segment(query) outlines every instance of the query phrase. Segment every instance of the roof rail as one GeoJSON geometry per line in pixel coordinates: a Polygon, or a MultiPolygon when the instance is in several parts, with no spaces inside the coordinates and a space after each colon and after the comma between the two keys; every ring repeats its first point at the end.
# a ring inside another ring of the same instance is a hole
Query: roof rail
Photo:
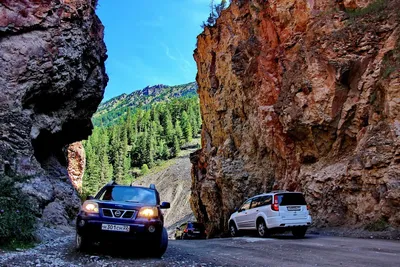
{"type": "Polygon", "coordinates": [[[152,189],[156,189],[155,184],[150,184],[149,188],[152,189]]]}
{"type": "Polygon", "coordinates": [[[269,192],[269,193],[273,193],[286,192],[290,192],[286,190],[274,190],[269,192]]]}
{"type": "Polygon", "coordinates": [[[107,186],[115,185],[119,185],[114,181],[116,180],[112,180],[106,184],[108,185],[107,186]]]}

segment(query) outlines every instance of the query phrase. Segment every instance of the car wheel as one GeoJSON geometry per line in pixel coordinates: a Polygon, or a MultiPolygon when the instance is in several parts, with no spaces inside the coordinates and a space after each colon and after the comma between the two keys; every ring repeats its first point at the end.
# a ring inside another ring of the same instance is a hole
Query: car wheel
{"type": "Polygon", "coordinates": [[[296,227],[298,228],[293,228],[292,231],[293,236],[297,238],[302,238],[304,237],[307,230],[307,227],[296,227]]]}
{"type": "Polygon", "coordinates": [[[257,231],[259,236],[262,237],[268,237],[270,235],[269,232],[269,231],[265,223],[264,219],[260,219],[257,223],[257,231]]]}
{"type": "Polygon", "coordinates": [[[183,240],[189,239],[188,238],[187,234],[183,233],[181,237],[182,241],[183,240]]]}
{"type": "Polygon", "coordinates": [[[234,222],[231,222],[229,228],[230,235],[231,237],[235,237],[239,236],[239,232],[234,222]]]}
{"type": "Polygon", "coordinates": [[[157,243],[155,248],[154,251],[153,255],[156,257],[161,258],[165,252],[168,246],[168,235],[167,230],[163,227],[162,233],[160,239],[157,243]]]}
{"type": "Polygon", "coordinates": [[[84,237],[76,233],[75,244],[76,250],[82,252],[86,251],[90,248],[91,244],[91,241],[86,237],[84,237]]]}

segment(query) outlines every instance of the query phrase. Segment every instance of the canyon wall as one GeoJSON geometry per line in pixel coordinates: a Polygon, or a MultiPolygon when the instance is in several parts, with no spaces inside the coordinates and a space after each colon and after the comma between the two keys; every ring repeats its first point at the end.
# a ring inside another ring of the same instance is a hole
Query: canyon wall
{"type": "Polygon", "coordinates": [[[197,79],[203,123],[202,134],[202,148],[192,155],[192,186],[191,205],[198,220],[207,222],[212,234],[226,231],[229,215],[248,197],[275,189],[304,191],[316,226],[339,226],[366,227],[378,222],[396,228],[400,226],[400,31],[399,0],[346,0],[342,1],[326,0],[235,0],[222,13],[214,26],[206,27],[199,37],[194,55],[198,69],[197,79]]]}
{"type": "Polygon", "coordinates": [[[69,179],[66,168],[67,162],[66,157],[68,144],[87,138],[92,129],[91,118],[102,98],[108,78],[105,72],[106,49],[103,39],[103,26],[95,13],[96,0],[61,0],[49,1],[19,0],[0,0],[0,7],[0,147],[0,179],[12,178],[18,181],[17,186],[31,198],[32,210],[47,224],[68,224],[75,216],[80,204],[80,200],[69,179]]]}

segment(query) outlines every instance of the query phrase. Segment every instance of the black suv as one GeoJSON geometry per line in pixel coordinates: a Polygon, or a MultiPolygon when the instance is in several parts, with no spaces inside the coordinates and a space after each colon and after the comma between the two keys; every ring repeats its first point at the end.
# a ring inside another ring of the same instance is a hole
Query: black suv
{"type": "Polygon", "coordinates": [[[167,249],[168,241],[168,235],[164,225],[164,218],[161,209],[169,209],[170,203],[166,202],[160,203],[160,197],[154,185],[150,185],[150,188],[144,187],[119,185],[114,182],[110,182],[101,189],[94,198],[89,196],[83,204],[77,217],[76,226],[76,247],[78,251],[83,251],[89,248],[93,242],[112,241],[134,241],[136,245],[149,245],[151,251],[154,256],[161,257],[167,249]]]}
{"type": "Polygon", "coordinates": [[[183,239],[204,239],[207,237],[207,233],[204,224],[197,222],[186,222],[181,225],[181,226],[176,228],[175,237],[176,240],[183,239]]]}

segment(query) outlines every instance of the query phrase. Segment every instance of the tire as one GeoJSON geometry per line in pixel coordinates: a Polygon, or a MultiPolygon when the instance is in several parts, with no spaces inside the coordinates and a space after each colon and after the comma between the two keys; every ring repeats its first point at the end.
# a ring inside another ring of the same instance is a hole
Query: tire
{"type": "Polygon", "coordinates": [[[86,237],[84,237],[76,233],[75,242],[75,246],[77,251],[83,252],[88,251],[91,246],[91,241],[86,237]]]}
{"type": "Polygon", "coordinates": [[[234,222],[231,222],[229,226],[229,232],[231,237],[238,237],[240,235],[239,232],[239,231],[236,226],[234,222]]]}
{"type": "Polygon", "coordinates": [[[257,222],[257,232],[260,237],[269,237],[270,235],[269,231],[265,223],[264,219],[259,219],[257,222]]]}
{"type": "Polygon", "coordinates": [[[158,258],[161,258],[167,249],[168,245],[168,235],[167,230],[163,227],[162,233],[160,239],[157,243],[153,251],[153,255],[158,258]]]}
{"type": "Polygon", "coordinates": [[[187,234],[183,233],[181,237],[182,240],[187,240],[188,238],[187,234]]]}
{"type": "Polygon", "coordinates": [[[297,228],[293,228],[292,231],[293,236],[297,238],[304,238],[305,235],[307,230],[307,227],[295,227],[297,228]]]}

